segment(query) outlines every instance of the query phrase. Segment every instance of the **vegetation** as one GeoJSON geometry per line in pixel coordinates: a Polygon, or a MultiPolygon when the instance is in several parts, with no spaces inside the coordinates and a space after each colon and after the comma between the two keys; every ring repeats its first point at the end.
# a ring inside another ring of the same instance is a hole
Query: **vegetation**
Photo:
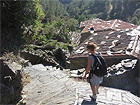
{"type": "Polygon", "coordinates": [[[100,18],[104,20],[117,19],[115,18],[120,19],[126,21],[131,22],[138,25],[140,23],[137,21],[138,22],[134,22],[138,19],[139,21],[139,18],[134,15],[138,8],[139,10],[140,6],[140,1],[138,0],[73,0],[66,8],[68,13],[70,14],[70,17],[77,19],[81,22],[81,20],[86,20],[94,18],[100,18]]]}
{"type": "Polygon", "coordinates": [[[40,27],[41,21],[40,23],[39,19],[44,17],[44,15],[38,1],[36,0],[30,2],[28,1],[9,1],[5,0],[1,2],[1,25],[2,29],[1,33],[2,45],[2,51],[8,51],[13,50],[19,47],[19,45],[23,44],[24,42],[28,42],[30,43],[36,38],[37,34],[38,31],[36,31],[42,27],[40,27]]]}
{"type": "Polygon", "coordinates": [[[2,0],[1,3],[1,36],[2,41],[1,45],[2,47],[2,51],[13,51],[19,48],[20,45],[25,44],[33,44],[44,45],[50,42],[51,41],[57,40],[56,43],[61,42],[69,44],[71,43],[70,40],[69,31],[75,31],[80,32],[78,28],[80,22],[86,20],[95,18],[99,18],[104,20],[119,19],[138,25],[140,25],[140,1],[138,0],[42,0],[24,1],[20,1],[10,0],[12,1],[2,0]]]}
{"type": "Polygon", "coordinates": [[[40,0],[40,4],[41,4],[43,8],[43,12],[45,13],[45,18],[41,21],[45,23],[48,22],[46,23],[56,20],[58,20],[63,17],[66,13],[65,9],[63,8],[63,4],[58,1],[60,0],[40,0]]]}
{"type": "Polygon", "coordinates": [[[107,11],[108,12],[110,8],[109,9],[109,5],[111,1],[109,0],[105,1],[107,0],[77,0],[72,2],[67,6],[67,10],[70,15],[70,17],[75,18],[79,20],[80,23],[82,19],[83,19],[83,20],[95,18],[100,18],[105,19],[107,15],[107,11]],[[82,18],[81,20],[81,16],[82,18]]]}
{"type": "Polygon", "coordinates": [[[132,18],[130,22],[135,24],[140,25],[140,8],[138,8],[134,13],[132,18]]]}

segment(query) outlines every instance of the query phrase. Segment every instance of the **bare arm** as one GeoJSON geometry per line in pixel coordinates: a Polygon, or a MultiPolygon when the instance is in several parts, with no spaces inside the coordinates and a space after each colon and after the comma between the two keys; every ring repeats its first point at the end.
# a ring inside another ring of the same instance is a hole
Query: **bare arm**
{"type": "Polygon", "coordinates": [[[91,65],[91,60],[88,56],[88,62],[86,70],[85,75],[83,79],[86,79],[86,76],[89,71],[90,71],[91,65]]]}

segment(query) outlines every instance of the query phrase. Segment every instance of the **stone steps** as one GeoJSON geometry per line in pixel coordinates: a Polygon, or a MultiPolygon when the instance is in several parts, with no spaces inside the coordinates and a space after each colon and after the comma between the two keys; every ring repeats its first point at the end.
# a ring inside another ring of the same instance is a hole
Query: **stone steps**
{"type": "Polygon", "coordinates": [[[91,100],[89,96],[90,95],[92,94],[90,87],[88,83],[80,80],[76,80],[72,78],[69,78],[69,75],[64,71],[51,67],[46,67],[40,64],[36,65],[34,65],[31,67],[26,68],[25,72],[28,73],[31,77],[31,82],[24,87],[23,90],[23,102],[26,102],[26,105],[88,105],[114,105],[136,105],[140,104],[140,98],[136,96],[135,96],[128,91],[121,90],[112,88],[104,87],[101,86],[99,89],[99,93],[97,96],[96,102],[91,100]]]}

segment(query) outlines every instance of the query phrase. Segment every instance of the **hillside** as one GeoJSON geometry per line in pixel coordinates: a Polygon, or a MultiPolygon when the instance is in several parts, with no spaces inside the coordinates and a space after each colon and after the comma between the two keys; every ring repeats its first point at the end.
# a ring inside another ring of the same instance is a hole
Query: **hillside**
{"type": "MultiPolygon", "coordinates": [[[[78,0],[74,0],[68,5],[67,6],[67,11],[70,15],[71,18],[79,19],[79,23],[82,20],[86,20],[94,18],[100,18],[104,20],[120,19],[129,22],[131,22],[138,25],[140,24],[139,22],[140,18],[139,10],[140,6],[140,1],[138,0],[97,0],[78,0]]],[[[64,1],[66,0],[62,0],[64,1]]]]}

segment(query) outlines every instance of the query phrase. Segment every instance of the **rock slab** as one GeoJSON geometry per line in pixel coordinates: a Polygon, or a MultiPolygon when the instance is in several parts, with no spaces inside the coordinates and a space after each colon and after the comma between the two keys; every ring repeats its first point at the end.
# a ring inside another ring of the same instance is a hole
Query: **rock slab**
{"type": "Polygon", "coordinates": [[[96,101],[91,100],[89,96],[90,95],[92,94],[90,87],[88,83],[77,79],[78,80],[72,79],[74,78],[69,78],[69,76],[66,72],[51,66],[44,66],[41,64],[37,64],[39,65],[34,65],[31,67],[27,67],[24,71],[30,75],[31,77],[31,82],[24,87],[22,93],[23,91],[23,102],[27,104],[25,105],[139,105],[140,103],[140,98],[136,96],[135,96],[128,91],[121,90],[112,88],[104,87],[100,87],[99,89],[99,93],[97,96],[97,97],[96,101]]]}

